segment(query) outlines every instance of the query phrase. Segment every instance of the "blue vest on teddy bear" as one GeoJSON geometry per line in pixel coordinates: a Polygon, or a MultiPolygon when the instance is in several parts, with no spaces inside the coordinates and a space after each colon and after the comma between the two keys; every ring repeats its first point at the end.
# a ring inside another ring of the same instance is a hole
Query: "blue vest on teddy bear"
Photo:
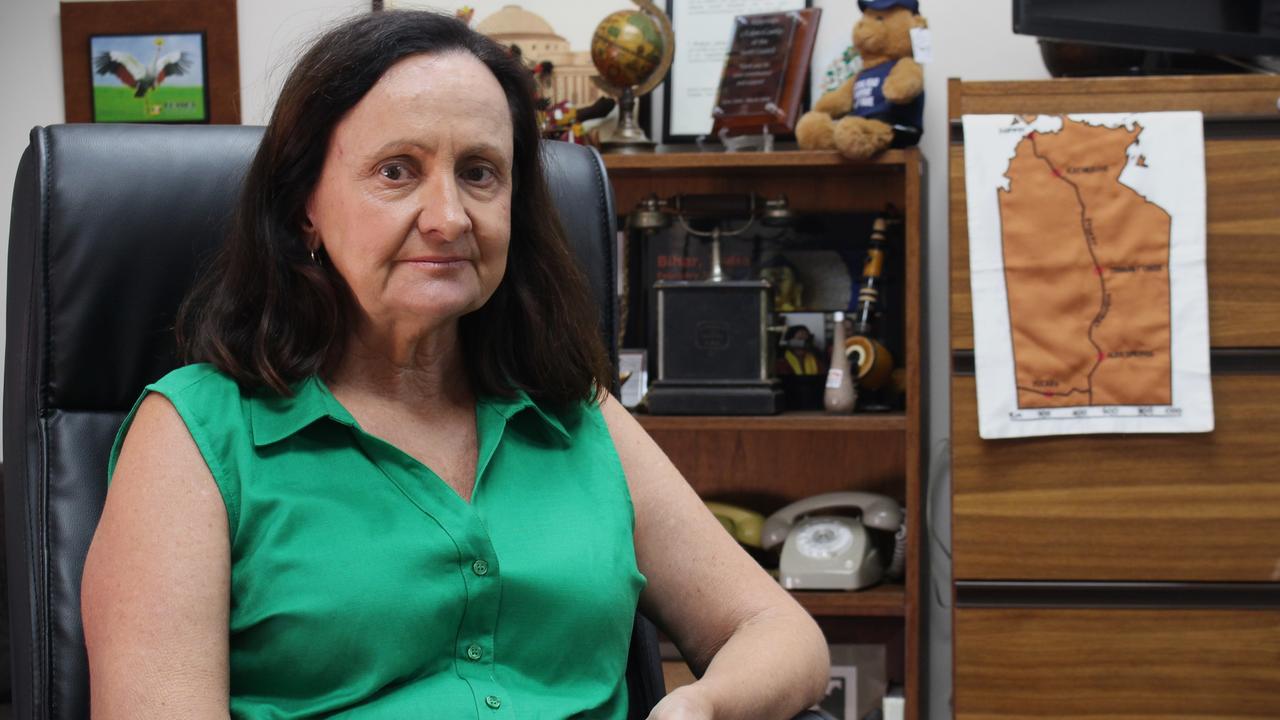
{"type": "Polygon", "coordinates": [[[853,106],[850,114],[884,122],[894,127],[894,137],[891,147],[900,148],[917,144],[920,138],[923,118],[924,92],[908,104],[895,104],[886,99],[883,92],[884,83],[898,60],[893,60],[859,72],[853,87],[853,106]]]}

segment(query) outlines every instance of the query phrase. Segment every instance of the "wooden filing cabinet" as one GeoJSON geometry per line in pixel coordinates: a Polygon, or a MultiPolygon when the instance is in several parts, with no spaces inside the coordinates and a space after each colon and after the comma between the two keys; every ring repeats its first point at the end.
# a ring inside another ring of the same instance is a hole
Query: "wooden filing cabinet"
{"type": "Polygon", "coordinates": [[[1280,718],[1280,379],[1280,77],[1231,76],[950,83],[949,112],[953,132],[949,156],[951,272],[952,433],[955,714],[959,720],[1035,717],[1179,718],[1280,718]],[[1211,365],[1216,424],[1213,433],[1178,435],[1101,435],[984,441],[978,437],[961,115],[991,113],[1041,114],[1200,110],[1205,117],[1211,365]]]}

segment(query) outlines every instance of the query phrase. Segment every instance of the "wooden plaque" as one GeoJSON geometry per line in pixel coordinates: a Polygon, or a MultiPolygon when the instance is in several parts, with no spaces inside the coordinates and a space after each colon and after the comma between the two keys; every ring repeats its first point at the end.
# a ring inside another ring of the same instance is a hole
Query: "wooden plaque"
{"type": "Polygon", "coordinates": [[[816,36],[821,10],[816,7],[786,12],[742,15],[735,18],[735,28],[713,111],[713,135],[723,127],[735,134],[760,132],[766,128],[777,135],[792,132],[798,118],[806,75],[816,36]]]}

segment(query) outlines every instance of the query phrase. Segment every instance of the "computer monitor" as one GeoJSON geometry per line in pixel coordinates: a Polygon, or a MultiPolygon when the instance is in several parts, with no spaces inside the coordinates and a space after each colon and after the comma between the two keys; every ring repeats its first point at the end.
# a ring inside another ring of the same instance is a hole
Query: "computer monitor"
{"type": "Polygon", "coordinates": [[[1280,0],[1013,0],[1014,32],[1052,40],[1172,52],[1243,57],[1280,55],[1280,0]]]}

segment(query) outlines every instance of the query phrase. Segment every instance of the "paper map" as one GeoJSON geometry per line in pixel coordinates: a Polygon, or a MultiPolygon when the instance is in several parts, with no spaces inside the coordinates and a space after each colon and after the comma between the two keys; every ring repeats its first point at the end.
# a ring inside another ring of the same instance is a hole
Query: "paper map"
{"type": "Polygon", "coordinates": [[[1202,117],[1198,112],[1048,116],[984,115],[963,117],[975,356],[980,436],[986,438],[1117,432],[1202,432],[1214,429],[1209,372],[1207,295],[1205,267],[1205,191],[1202,117]]]}

